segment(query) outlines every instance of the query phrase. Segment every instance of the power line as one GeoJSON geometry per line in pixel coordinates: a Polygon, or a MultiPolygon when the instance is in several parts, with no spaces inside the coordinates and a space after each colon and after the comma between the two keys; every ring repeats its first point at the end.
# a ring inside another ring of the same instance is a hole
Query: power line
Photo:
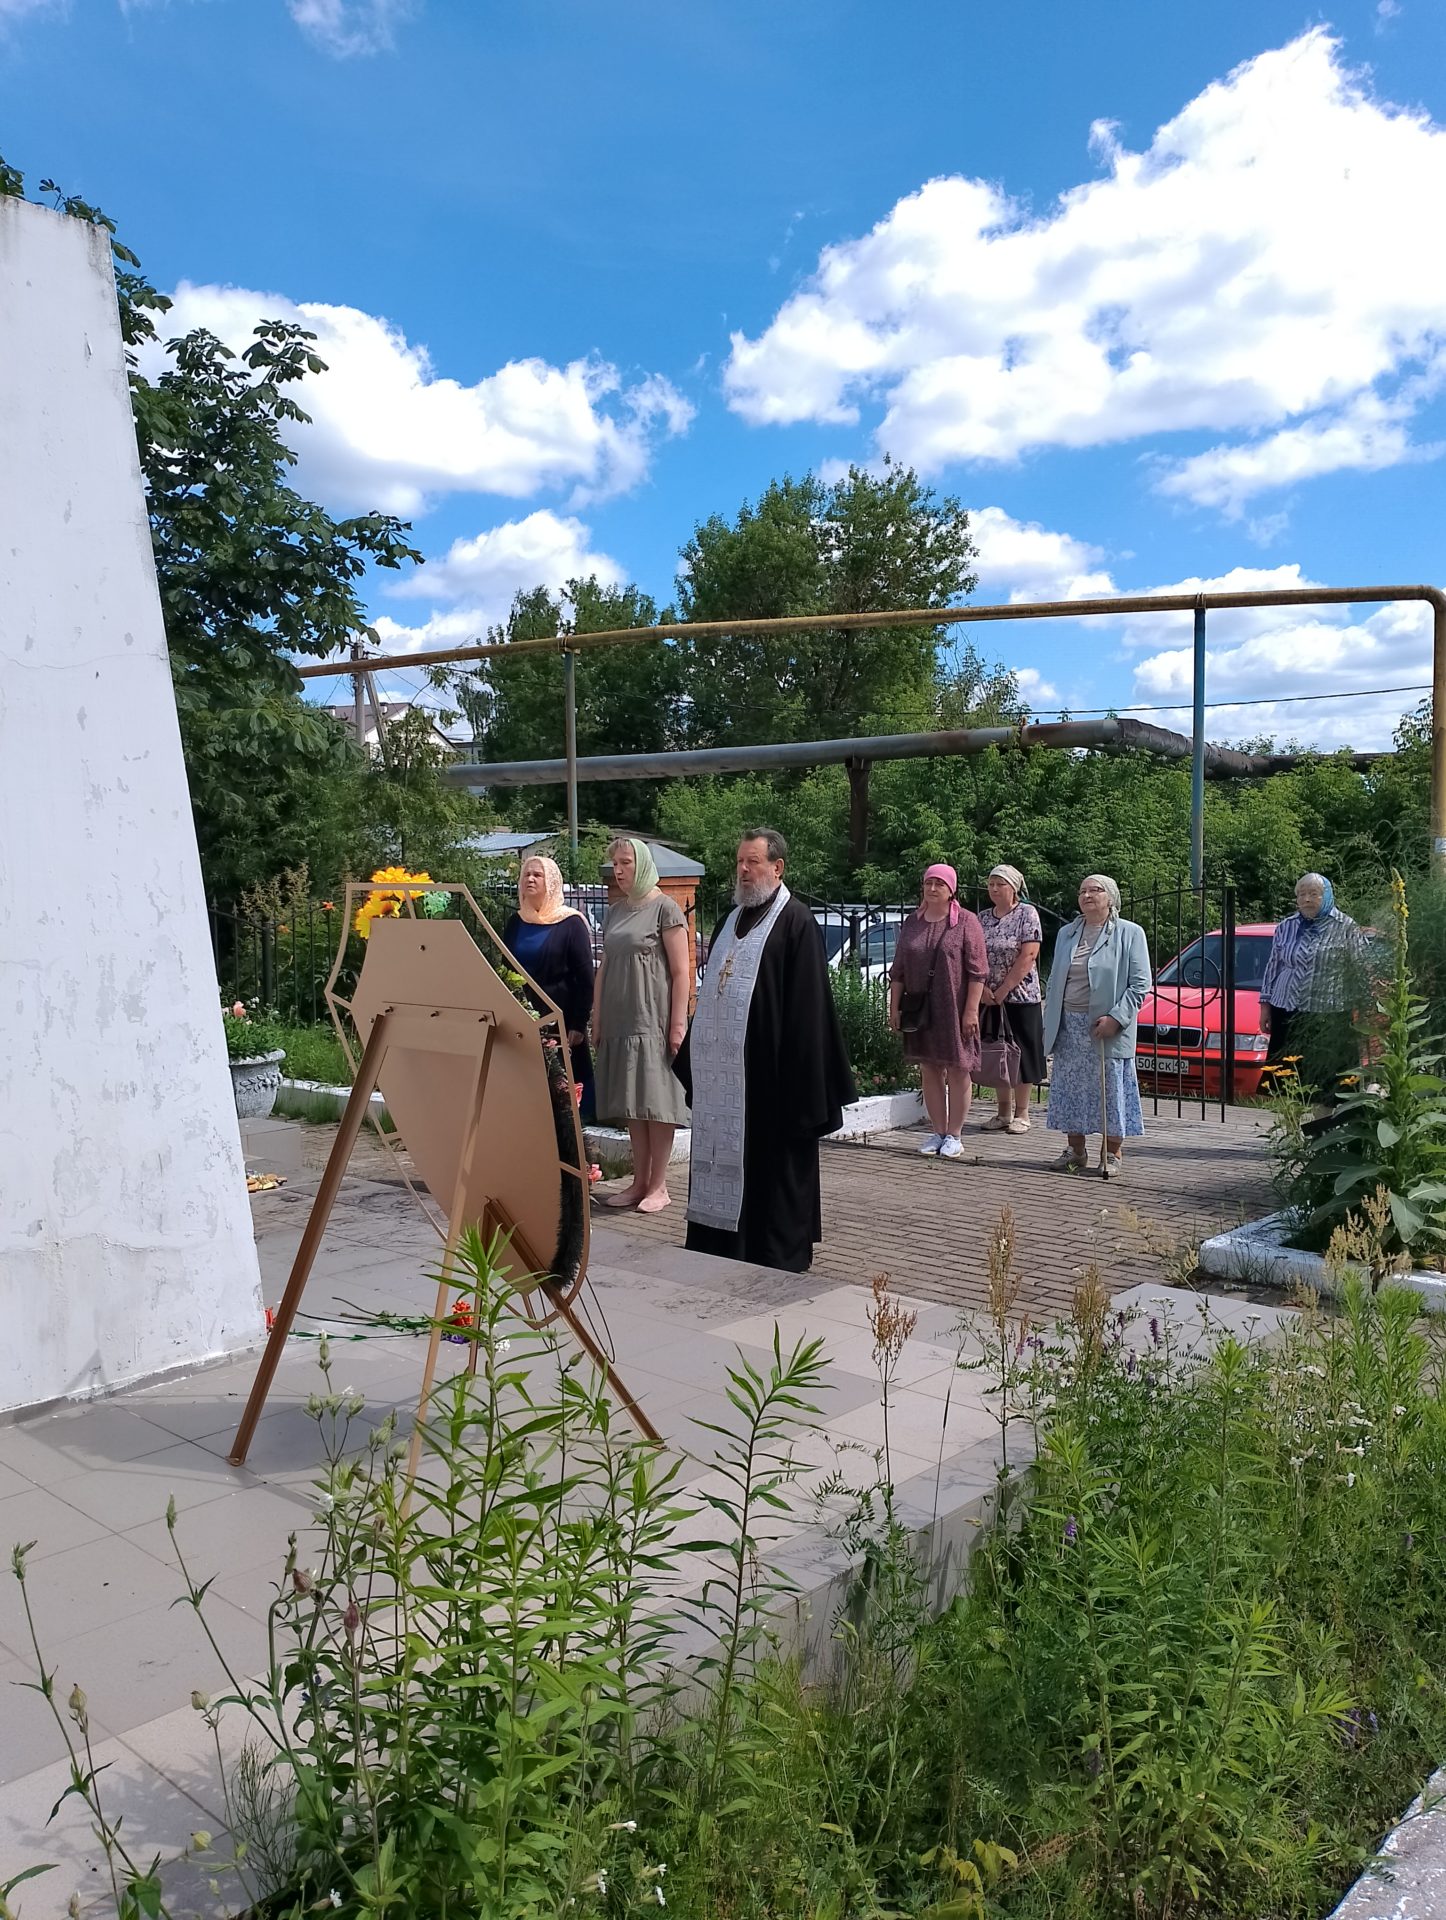
{"type": "MultiPolygon", "coordinates": [[[[1417,685],[1367,689],[1348,689],[1333,693],[1268,696],[1246,699],[1205,702],[1207,709],[1245,707],[1373,697],[1406,693],[1431,691],[1430,682],[1417,685]]],[[[1094,708],[1043,707],[1031,710],[1042,712],[1097,714],[1184,711],[1189,703],[1183,699],[1175,702],[1156,705],[1135,705],[1094,708]]]]}

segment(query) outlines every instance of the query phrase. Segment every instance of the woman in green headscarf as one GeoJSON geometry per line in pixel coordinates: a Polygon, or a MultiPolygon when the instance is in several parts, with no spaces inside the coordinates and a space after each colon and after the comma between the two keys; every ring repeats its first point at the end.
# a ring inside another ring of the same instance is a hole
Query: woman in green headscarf
{"type": "Polygon", "coordinates": [[[659,888],[657,865],[647,844],[637,839],[620,838],[607,849],[616,896],[605,922],[594,996],[595,1096],[598,1119],[627,1123],[632,1145],[633,1177],[626,1189],[606,1197],[605,1205],[656,1212],[670,1204],[666,1181],[675,1128],[687,1120],[686,1102],[670,1065],[686,1033],[689,995],[688,936],[680,906],[659,888]]]}

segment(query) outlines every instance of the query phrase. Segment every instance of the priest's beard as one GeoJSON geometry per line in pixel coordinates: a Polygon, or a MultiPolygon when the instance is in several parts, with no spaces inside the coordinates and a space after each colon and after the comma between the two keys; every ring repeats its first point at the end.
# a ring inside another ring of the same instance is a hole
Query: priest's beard
{"type": "Polygon", "coordinates": [[[740,878],[736,881],[733,899],[736,906],[744,910],[756,909],[768,903],[773,897],[780,883],[771,879],[765,882],[753,883],[740,878]]]}

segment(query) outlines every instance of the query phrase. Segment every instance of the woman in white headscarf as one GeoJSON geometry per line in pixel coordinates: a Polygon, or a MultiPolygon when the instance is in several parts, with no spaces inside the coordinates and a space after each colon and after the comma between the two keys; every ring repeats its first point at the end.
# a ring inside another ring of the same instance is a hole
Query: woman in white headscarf
{"type": "Polygon", "coordinates": [[[1323,875],[1312,872],[1302,875],[1295,888],[1297,911],[1277,923],[1260,989],[1260,1029],[1270,1037],[1266,1068],[1278,1071],[1289,1060],[1296,1068],[1300,1081],[1330,1097],[1341,1075],[1359,1071],[1362,1047],[1353,1025],[1353,1011],[1367,999],[1369,952],[1366,937],[1355,921],[1335,905],[1333,887],[1323,875]]]}
{"type": "Polygon", "coordinates": [[[593,1115],[593,1067],[585,1036],[593,999],[593,960],[591,939],[585,917],[565,903],[563,878],[556,861],[544,856],[530,855],[522,862],[518,884],[519,905],[502,930],[502,943],[523,970],[560,1010],[564,1018],[574,1080],[582,1086],[581,1111],[586,1119],[593,1115]]]}
{"type": "Polygon", "coordinates": [[[1145,929],[1120,917],[1121,896],[1117,883],[1108,875],[1091,874],[1080,883],[1078,915],[1059,930],[1045,997],[1044,1042],[1052,1057],[1047,1125],[1066,1134],[1068,1143],[1054,1165],[1057,1170],[1079,1174],[1086,1166],[1086,1135],[1103,1134],[1108,1156],[1103,1169],[1114,1176],[1122,1171],[1123,1139],[1144,1134],[1134,1055],[1139,1010],[1153,983],[1145,929]]]}
{"type": "Polygon", "coordinates": [[[645,841],[623,837],[608,847],[616,898],[607,915],[594,997],[593,1036],[597,1051],[596,1104],[599,1119],[627,1124],[632,1147],[633,1177],[627,1189],[606,1196],[605,1205],[652,1213],[671,1204],[666,1181],[676,1127],[687,1122],[687,1107],[682,1088],[670,1067],[686,1033],[690,985],[686,920],[676,902],[659,888],[657,866],[645,841]]]}
{"type": "Polygon", "coordinates": [[[1001,862],[990,871],[987,884],[991,905],[979,914],[990,968],[981,1004],[981,1030],[986,1041],[1005,1037],[1019,1047],[1019,1081],[996,1086],[996,1115],[984,1123],[984,1130],[1021,1135],[1029,1131],[1030,1091],[1044,1082],[1045,1056],[1042,1034],[1042,994],[1038,964],[1043,932],[1037,910],[1027,898],[1023,875],[1018,868],[1001,862]]]}

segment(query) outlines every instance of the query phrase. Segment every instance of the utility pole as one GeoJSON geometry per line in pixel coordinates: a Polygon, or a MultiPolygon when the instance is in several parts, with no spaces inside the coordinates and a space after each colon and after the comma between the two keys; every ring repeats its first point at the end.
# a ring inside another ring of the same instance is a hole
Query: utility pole
{"type": "Polygon", "coordinates": [[[565,747],[569,846],[574,859],[574,873],[579,844],[579,822],[577,780],[576,691],[575,654],[571,650],[564,650],[563,655],[565,706],[565,747]]]}
{"type": "Polygon", "coordinates": [[[1203,594],[1194,607],[1193,659],[1193,712],[1190,868],[1192,888],[1204,887],[1204,798],[1205,764],[1206,606],[1203,594]]]}
{"type": "Polygon", "coordinates": [[[361,670],[362,650],[359,642],[354,641],[351,648],[353,700],[353,720],[355,740],[359,748],[365,749],[365,676],[361,670]]]}

